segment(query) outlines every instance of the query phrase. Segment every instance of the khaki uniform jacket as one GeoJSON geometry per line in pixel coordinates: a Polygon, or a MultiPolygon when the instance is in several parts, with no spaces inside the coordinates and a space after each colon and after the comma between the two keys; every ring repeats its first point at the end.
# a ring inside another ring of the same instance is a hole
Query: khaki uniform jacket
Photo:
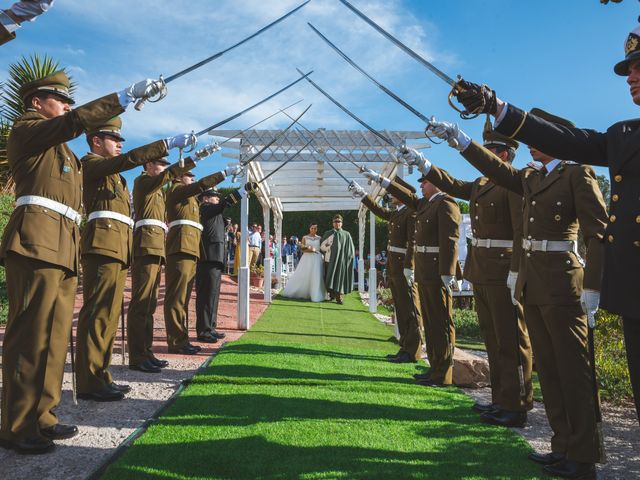
{"type": "Polygon", "coordinates": [[[519,171],[473,141],[462,154],[469,162],[498,184],[524,197],[523,222],[523,236],[525,240],[568,240],[577,241],[579,227],[582,232],[587,249],[586,266],[584,270],[577,254],[567,252],[522,252],[516,294],[519,299],[526,286],[526,303],[540,305],[576,303],[584,288],[600,290],[603,254],[603,240],[607,219],[605,205],[594,172],[591,168],[568,162],[559,163],[546,177],[530,166],[519,171]]]}
{"type": "Polygon", "coordinates": [[[433,165],[426,177],[433,184],[450,195],[470,202],[470,216],[473,235],[475,239],[509,240],[513,241],[513,248],[497,248],[471,247],[465,263],[464,277],[476,285],[505,285],[509,269],[517,273],[522,249],[522,196],[512,192],[492,182],[486,177],[480,177],[472,182],[462,181],[451,176],[448,172],[433,165]]]}
{"type": "MultiPolygon", "coordinates": [[[[153,219],[165,222],[165,197],[162,187],[177,177],[194,168],[195,164],[190,158],[185,158],[184,168],[177,163],[172,164],[163,172],[156,176],[151,176],[144,172],[135,179],[133,191],[133,204],[136,220],[153,219]]],[[[134,230],[133,239],[133,252],[134,258],[146,255],[154,255],[165,259],[165,231],[159,226],[146,225],[134,230]]]]}
{"type": "Polygon", "coordinates": [[[443,193],[434,197],[431,201],[425,198],[420,199],[414,194],[407,194],[406,190],[398,186],[394,181],[387,188],[388,192],[405,204],[408,208],[416,213],[415,228],[415,244],[416,248],[415,261],[415,279],[418,284],[442,284],[441,275],[448,275],[459,276],[458,252],[459,226],[461,219],[460,210],[458,205],[453,198],[443,193]],[[421,253],[416,249],[420,246],[439,247],[439,253],[421,253]]]}
{"type": "MultiPolygon", "coordinates": [[[[16,198],[26,195],[42,196],[61,203],[79,212],[82,210],[82,179],[81,164],[65,142],[76,138],[89,128],[95,127],[124,111],[116,94],[111,94],[81,106],[59,117],[48,119],[36,112],[28,111],[15,121],[8,139],[7,156],[15,184],[16,198]]],[[[0,259],[4,259],[9,251],[65,268],[74,272],[78,272],[79,242],[79,229],[73,220],[41,206],[25,205],[14,210],[5,230],[0,247],[0,259]]]]}
{"type": "MultiPolygon", "coordinates": [[[[195,196],[207,189],[214,186],[225,179],[223,174],[217,173],[205,178],[215,178],[215,182],[202,180],[188,185],[176,182],[171,186],[166,195],[166,207],[168,223],[178,220],[188,220],[199,223],[200,219],[199,204],[195,196]]],[[[196,258],[200,258],[200,250],[201,230],[189,225],[178,225],[169,229],[166,241],[166,255],[181,253],[192,255],[196,258]]]]}
{"type": "Polygon", "coordinates": [[[405,254],[393,252],[388,248],[387,253],[388,262],[387,267],[388,275],[402,277],[404,268],[410,269],[414,270],[414,265],[415,253],[414,249],[415,243],[414,239],[415,233],[415,212],[405,207],[400,210],[382,208],[369,196],[362,198],[362,202],[374,215],[387,221],[388,235],[388,247],[393,247],[407,249],[405,254]]]}
{"type": "Polygon", "coordinates": [[[509,105],[506,115],[497,128],[500,132],[518,139],[560,159],[571,160],[578,163],[608,167],[611,180],[611,193],[610,216],[605,235],[605,252],[601,298],[601,308],[630,318],[638,318],[640,310],[640,296],[637,289],[640,267],[640,172],[640,119],[621,121],[609,127],[605,133],[588,129],[570,128],[554,124],[509,105]]]}
{"type": "MultiPolygon", "coordinates": [[[[161,140],[114,157],[106,158],[93,153],[87,154],[81,161],[83,169],[84,189],[84,203],[87,215],[97,211],[110,211],[131,217],[130,197],[125,178],[119,173],[162,157],[168,154],[165,141],[161,140]]],[[[106,218],[98,218],[87,223],[82,232],[81,249],[81,255],[92,254],[101,255],[116,259],[126,265],[130,265],[133,236],[133,229],[128,225],[117,220],[106,218]]]]}

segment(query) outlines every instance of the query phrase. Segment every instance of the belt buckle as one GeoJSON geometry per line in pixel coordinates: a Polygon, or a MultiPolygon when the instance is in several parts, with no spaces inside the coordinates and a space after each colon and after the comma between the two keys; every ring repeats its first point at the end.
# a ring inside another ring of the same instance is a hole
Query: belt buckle
{"type": "Polygon", "coordinates": [[[471,241],[471,245],[474,246],[478,246],[478,239],[474,237],[472,237],[471,241]]]}
{"type": "Polygon", "coordinates": [[[531,251],[532,247],[532,241],[529,239],[523,239],[523,247],[525,250],[526,251],[531,251]]]}

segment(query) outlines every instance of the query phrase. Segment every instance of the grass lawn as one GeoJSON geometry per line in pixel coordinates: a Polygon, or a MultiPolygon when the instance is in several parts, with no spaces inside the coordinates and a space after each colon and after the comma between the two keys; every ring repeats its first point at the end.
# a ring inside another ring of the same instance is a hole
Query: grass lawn
{"type": "Polygon", "coordinates": [[[317,304],[276,299],[256,325],[239,340],[226,346],[202,375],[198,376],[161,418],[107,471],[104,478],[115,479],[289,479],[524,479],[539,478],[540,469],[525,459],[530,448],[522,438],[509,430],[483,425],[470,409],[472,401],[454,387],[435,389],[415,386],[410,375],[425,368],[410,364],[397,365],[384,361],[383,355],[396,352],[397,346],[389,340],[393,330],[374,319],[354,294],[347,297],[344,306],[327,303],[317,304]]]}

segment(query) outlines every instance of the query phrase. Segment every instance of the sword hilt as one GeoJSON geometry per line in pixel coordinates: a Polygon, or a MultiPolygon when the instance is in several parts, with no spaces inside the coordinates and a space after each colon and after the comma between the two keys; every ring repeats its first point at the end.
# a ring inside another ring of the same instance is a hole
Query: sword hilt
{"type": "Polygon", "coordinates": [[[460,109],[453,103],[452,98],[465,91],[460,84],[464,80],[461,75],[457,75],[457,82],[453,86],[448,96],[448,102],[451,107],[459,114],[462,119],[468,120],[476,118],[480,115],[480,112],[476,113],[472,112],[468,112],[460,109]]]}
{"type": "Polygon", "coordinates": [[[160,75],[158,81],[158,92],[150,96],[145,96],[137,101],[134,107],[136,111],[141,111],[147,101],[151,103],[155,103],[165,98],[167,94],[167,90],[166,83],[162,75],[160,75]]]}

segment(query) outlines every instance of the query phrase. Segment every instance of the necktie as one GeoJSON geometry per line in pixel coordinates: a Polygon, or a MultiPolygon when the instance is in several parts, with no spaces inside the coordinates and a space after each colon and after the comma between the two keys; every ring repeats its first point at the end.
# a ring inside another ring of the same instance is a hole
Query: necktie
{"type": "Polygon", "coordinates": [[[548,175],[548,171],[546,167],[546,166],[543,165],[540,169],[539,172],[543,177],[546,177],[547,173],[548,175]]]}

